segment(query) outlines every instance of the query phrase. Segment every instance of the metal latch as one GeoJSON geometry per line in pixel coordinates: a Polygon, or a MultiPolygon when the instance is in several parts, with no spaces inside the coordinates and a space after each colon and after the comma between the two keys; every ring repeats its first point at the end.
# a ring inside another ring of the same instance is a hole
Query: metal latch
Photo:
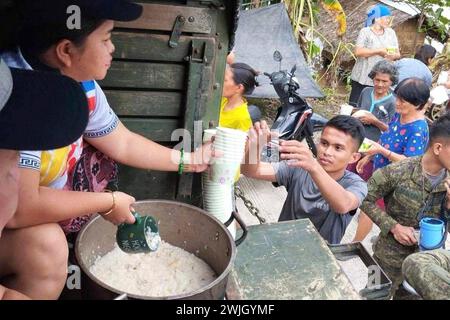
{"type": "Polygon", "coordinates": [[[179,17],[178,15],[175,21],[171,36],[169,40],[169,46],[172,48],[174,48],[178,46],[178,42],[182,32],[182,29],[186,21],[186,19],[184,16],[180,15],[179,17]]]}
{"type": "Polygon", "coordinates": [[[186,59],[183,60],[190,62],[201,63],[206,64],[209,62],[207,58],[207,52],[208,48],[207,45],[204,41],[200,40],[194,39],[191,44],[191,46],[190,55],[184,58],[186,59]]]}

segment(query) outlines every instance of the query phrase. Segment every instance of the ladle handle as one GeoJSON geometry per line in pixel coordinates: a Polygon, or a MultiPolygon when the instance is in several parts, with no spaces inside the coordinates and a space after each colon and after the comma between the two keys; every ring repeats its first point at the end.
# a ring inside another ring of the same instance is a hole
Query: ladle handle
{"type": "Polygon", "coordinates": [[[248,232],[248,229],[246,225],[240,216],[237,211],[233,211],[230,218],[226,223],[225,221],[225,226],[229,226],[234,218],[236,220],[243,231],[242,235],[236,240],[235,241],[236,246],[238,246],[244,241],[247,236],[248,232]]]}

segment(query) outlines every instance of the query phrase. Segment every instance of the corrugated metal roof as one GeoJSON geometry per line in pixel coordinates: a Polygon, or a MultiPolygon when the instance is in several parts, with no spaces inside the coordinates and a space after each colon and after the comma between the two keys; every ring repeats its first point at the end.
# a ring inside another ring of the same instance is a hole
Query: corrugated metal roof
{"type": "Polygon", "coordinates": [[[389,6],[397,9],[412,16],[415,16],[419,14],[420,12],[414,5],[407,3],[398,1],[384,0],[379,0],[379,2],[381,2],[389,6]]]}

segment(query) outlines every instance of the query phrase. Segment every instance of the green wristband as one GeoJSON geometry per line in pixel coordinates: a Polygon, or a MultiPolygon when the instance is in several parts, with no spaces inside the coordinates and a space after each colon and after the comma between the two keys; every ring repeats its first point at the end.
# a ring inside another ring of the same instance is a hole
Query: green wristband
{"type": "Polygon", "coordinates": [[[180,161],[178,169],[178,173],[180,176],[183,172],[184,168],[184,150],[182,147],[180,150],[181,155],[180,153],[180,161]]]}

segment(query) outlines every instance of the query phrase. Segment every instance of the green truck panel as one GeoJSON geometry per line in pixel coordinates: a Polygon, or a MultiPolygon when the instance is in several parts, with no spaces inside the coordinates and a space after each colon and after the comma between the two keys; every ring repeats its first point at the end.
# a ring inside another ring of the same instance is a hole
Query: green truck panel
{"type": "MultiPolygon", "coordinates": [[[[100,84],[104,90],[110,104],[127,128],[152,140],[173,147],[186,140],[188,148],[194,148],[194,123],[200,121],[202,129],[206,129],[211,121],[217,126],[226,57],[235,26],[235,14],[239,1],[211,1],[207,0],[189,1],[139,1],[145,7],[142,17],[136,21],[124,23],[116,23],[112,38],[116,48],[112,65],[107,76],[100,84]],[[180,127],[190,131],[191,139],[187,137],[172,141],[172,132],[180,127]]],[[[138,200],[160,198],[176,200],[199,205],[201,197],[200,175],[188,175],[179,176],[175,173],[159,172],[139,170],[121,166],[119,177],[120,189],[135,196],[138,200]]]]}
{"type": "Polygon", "coordinates": [[[236,261],[228,283],[227,294],[227,299],[246,299],[250,300],[293,299],[319,300],[324,299],[338,300],[343,299],[360,299],[360,297],[344,274],[326,243],[308,219],[260,225],[249,227],[247,238],[238,248],[236,261]]]}

